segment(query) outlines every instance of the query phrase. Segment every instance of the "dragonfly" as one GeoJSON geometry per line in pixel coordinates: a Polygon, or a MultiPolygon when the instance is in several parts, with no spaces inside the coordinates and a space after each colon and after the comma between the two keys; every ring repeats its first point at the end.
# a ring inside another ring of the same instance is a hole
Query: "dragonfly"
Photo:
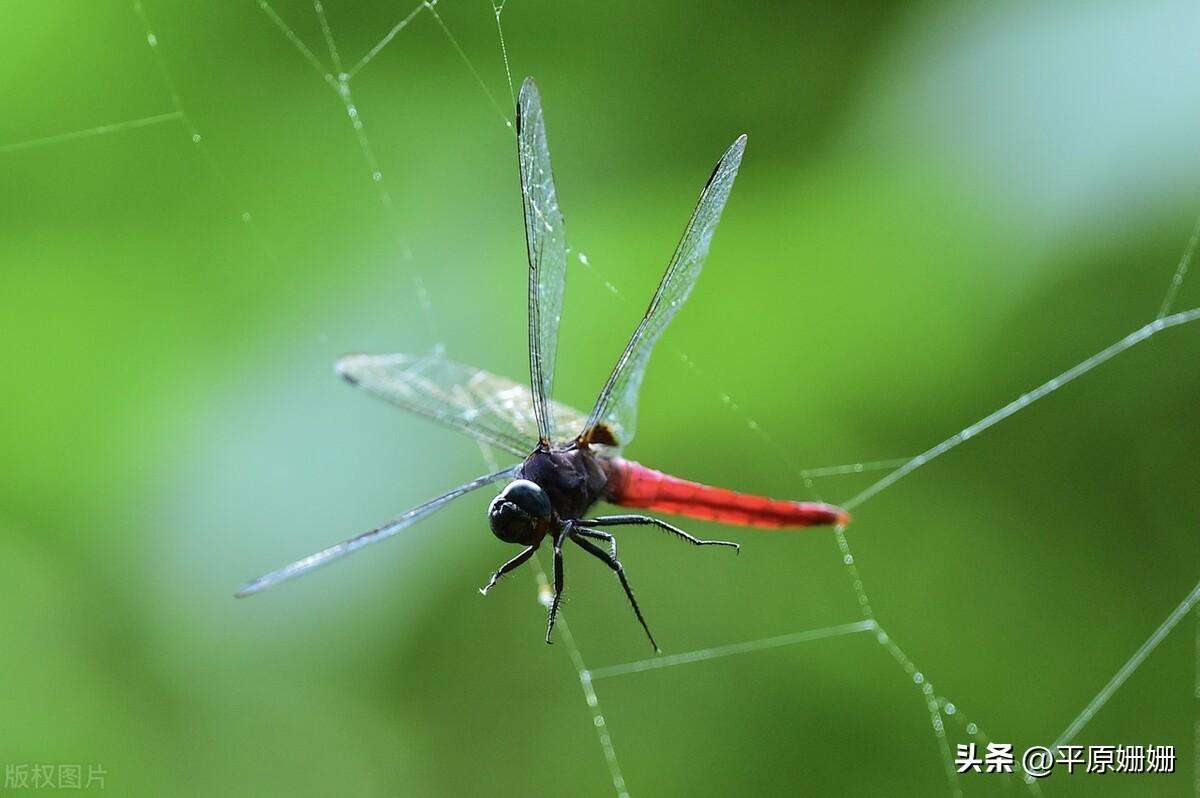
{"type": "Polygon", "coordinates": [[[522,459],[502,469],[473,479],[405,512],[382,525],[293,562],[241,586],[236,596],[253,595],[398,534],[464,495],[498,482],[508,481],[488,507],[488,525],[497,539],[523,549],[499,567],[479,593],[486,595],[505,576],[525,564],[548,538],[553,552],[553,599],[549,601],[545,641],[551,643],[564,589],[563,551],[568,541],[613,570],[653,649],[660,652],[620,562],[613,527],[651,526],[693,545],[741,549],[735,542],[700,539],[664,519],[642,514],[588,515],[598,502],[745,527],[775,529],[849,524],[847,511],[826,503],[778,500],[703,484],[664,473],[622,457],[636,430],[638,395],[652,349],[693,290],[736,177],[748,139],[743,133],[727,148],[710,175],[653,298],[613,368],[589,413],[584,414],[551,398],[568,258],[564,221],[553,180],[541,97],[533,78],[524,79],[516,107],[517,152],[528,261],[528,347],[530,382],[523,384],[447,358],[441,350],[428,354],[349,355],[337,361],[336,370],[345,380],[382,399],[473,437],[477,442],[522,459]]]}

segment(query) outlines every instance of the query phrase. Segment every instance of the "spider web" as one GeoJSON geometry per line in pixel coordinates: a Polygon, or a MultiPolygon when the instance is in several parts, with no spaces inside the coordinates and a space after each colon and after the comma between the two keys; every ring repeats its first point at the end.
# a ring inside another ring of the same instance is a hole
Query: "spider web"
{"type": "MultiPolygon", "coordinates": [[[[868,635],[896,666],[897,678],[911,684],[928,715],[928,728],[943,765],[949,794],[962,795],[947,729],[948,723],[982,745],[993,741],[980,723],[965,712],[961,703],[937,689],[931,679],[877,617],[844,528],[833,531],[843,568],[856,598],[860,620],[597,667],[588,665],[563,613],[557,622],[561,638],[578,680],[616,796],[631,794],[595,684],[639,673],[791,646],[811,645],[842,636],[868,635]]],[[[780,443],[687,354],[676,349],[672,353],[699,383],[703,384],[785,468],[815,494],[816,479],[877,472],[883,476],[839,503],[851,511],[862,507],[918,470],[1126,352],[1165,332],[1200,320],[1200,307],[1176,311],[1176,301],[1200,243],[1200,217],[1167,284],[1158,312],[1138,328],[915,455],[803,469],[780,443]]],[[[314,0],[311,7],[323,39],[315,45],[303,39],[269,0],[255,0],[262,14],[339,100],[358,147],[365,173],[392,225],[401,258],[411,262],[412,252],[400,235],[403,226],[353,92],[353,82],[383,50],[397,45],[407,27],[422,15],[431,18],[495,112],[498,126],[514,133],[514,123],[438,10],[439,0],[419,2],[385,31],[375,44],[355,60],[345,60],[320,0],[314,0]]],[[[240,205],[226,176],[176,88],[167,53],[141,0],[132,4],[171,104],[160,113],[0,145],[0,154],[64,145],[87,138],[126,134],[151,126],[174,125],[180,127],[226,194],[231,209],[251,231],[266,257],[276,261],[276,255],[248,208],[240,205]]],[[[1198,582],[1057,736],[1052,745],[1070,744],[1175,628],[1200,604],[1200,586],[1198,582]]],[[[508,0],[491,0],[496,36],[509,92],[508,108],[516,102],[502,17],[508,0]]],[[[625,296],[582,251],[574,257],[609,293],[623,301],[625,296]]],[[[427,322],[437,341],[432,302],[419,275],[413,275],[413,288],[427,322]]],[[[548,606],[551,596],[543,563],[534,558],[537,603],[548,606]]],[[[1194,698],[1200,699],[1200,614],[1196,615],[1194,698]]],[[[1038,781],[1019,771],[1015,780],[1034,796],[1042,794],[1038,781]]],[[[492,452],[481,445],[481,455],[493,471],[499,466],[492,452]]],[[[1200,759],[1200,719],[1196,720],[1196,756],[1200,759]]],[[[1200,766],[1194,788],[1200,796],[1200,766]]]]}

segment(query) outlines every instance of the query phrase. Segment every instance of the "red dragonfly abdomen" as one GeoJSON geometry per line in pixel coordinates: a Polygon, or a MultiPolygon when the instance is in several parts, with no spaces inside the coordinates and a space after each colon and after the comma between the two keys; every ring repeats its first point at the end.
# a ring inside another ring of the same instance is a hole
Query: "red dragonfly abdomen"
{"type": "Polygon", "coordinates": [[[780,500],[732,491],[678,478],[621,458],[612,458],[605,461],[609,479],[606,489],[606,499],[618,505],[641,508],[705,520],[712,520],[734,525],[773,529],[825,525],[847,525],[850,520],[849,514],[841,508],[823,503],[780,500]]]}

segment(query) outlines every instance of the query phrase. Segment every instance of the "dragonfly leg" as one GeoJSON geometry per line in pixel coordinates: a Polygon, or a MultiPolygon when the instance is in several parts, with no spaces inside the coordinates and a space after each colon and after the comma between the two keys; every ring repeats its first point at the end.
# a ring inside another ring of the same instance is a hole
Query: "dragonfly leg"
{"type": "Polygon", "coordinates": [[[617,542],[614,536],[610,534],[597,529],[587,529],[577,528],[573,531],[575,535],[602,541],[609,543],[609,548],[612,558],[616,560],[617,554],[617,542]]]}
{"type": "MultiPolygon", "coordinates": [[[[602,561],[615,572],[629,600],[637,618],[641,624],[656,652],[662,653],[653,637],[644,618],[624,572],[623,566],[617,559],[584,538],[592,535],[586,535],[580,530],[576,530],[576,533],[571,536],[573,541],[586,551],[602,561]]],[[[612,544],[615,546],[615,539],[612,544]]]]}
{"type": "Polygon", "coordinates": [[[701,546],[708,546],[712,545],[729,547],[733,548],[740,553],[740,544],[728,541],[700,539],[669,523],[649,516],[633,515],[614,515],[576,521],[576,525],[589,527],[602,525],[607,526],[632,525],[652,525],[664,530],[673,535],[694,545],[701,546]]]}
{"type": "Polygon", "coordinates": [[[479,589],[480,594],[486,596],[490,589],[494,587],[501,578],[526,562],[533,554],[536,550],[538,546],[529,546],[517,555],[505,563],[493,573],[487,585],[479,589]]]}
{"type": "Polygon", "coordinates": [[[569,521],[560,534],[555,538],[553,546],[553,573],[554,593],[548,616],[548,623],[546,637],[546,644],[552,644],[552,634],[559,610],[564,583],[564,577],[562,553],[562,547],[571,530],[571,525],[569,521]]]}

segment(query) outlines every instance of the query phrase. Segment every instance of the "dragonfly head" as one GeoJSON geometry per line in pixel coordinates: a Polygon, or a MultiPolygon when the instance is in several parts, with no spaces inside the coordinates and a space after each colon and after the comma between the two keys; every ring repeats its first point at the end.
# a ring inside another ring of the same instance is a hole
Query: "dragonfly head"
{"type": "Polygon", "coordinates": [[[491,503],[488,513],[490,527],[496,537],[505,542],[526,545],[532,545],[540,539],[549,525],[552,514],[551,503],[545,491],[533,481],[518,479],[507,485],[491,503]]]}

